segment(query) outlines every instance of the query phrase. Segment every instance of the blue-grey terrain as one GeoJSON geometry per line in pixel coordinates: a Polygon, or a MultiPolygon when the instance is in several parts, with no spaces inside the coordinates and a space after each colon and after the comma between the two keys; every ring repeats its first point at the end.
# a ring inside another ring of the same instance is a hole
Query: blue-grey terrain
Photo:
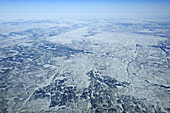
{"type": "Polygon", "coordinates": [[[19,20],[13,21],[1,20],[0,23],[0,113],[41,113],[45,112],[70,113],[170,113],[170,26],[170,19],[166,18],[137,18],[133,19],[127,18],[87,18],[85,19],[62,19],[40,20],[19,20]]]}

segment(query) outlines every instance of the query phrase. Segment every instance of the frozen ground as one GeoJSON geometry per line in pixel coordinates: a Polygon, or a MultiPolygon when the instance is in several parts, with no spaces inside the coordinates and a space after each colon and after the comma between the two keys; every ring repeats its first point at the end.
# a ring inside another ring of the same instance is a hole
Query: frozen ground
{"type": "Polygon", "coordinates": [[[40,113],[44,112],[81,113],[108,113],[131,112],[151,113],[170,112],[170,66],[169,62],[170,58],[170,20],[166,19],[136,19],[116,18],[96,19],[72,19],[38,20],[0,21],[0,112],[5,113],[7,112],[12,113],[17,112],[22,113],[33,112],[40,113]]]}

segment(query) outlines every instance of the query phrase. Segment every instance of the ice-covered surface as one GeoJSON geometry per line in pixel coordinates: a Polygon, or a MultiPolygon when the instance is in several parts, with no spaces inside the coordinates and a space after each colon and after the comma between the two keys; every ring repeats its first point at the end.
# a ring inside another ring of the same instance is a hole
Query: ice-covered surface
{"type": "Polygon", "coordinates": [[[96,19],[70,19],[62,20],[58,19],[50,20],[37,20],[1,21],[0,26],[0,112],[6,113],[7,112],[11,113],[18,112],[24,113],[29,112],[59,112],[69,113],[73,112],[77,113],[86,112],[107,113],[126,112],[132,113],[133,112],[170,112],[170,97],[170,66],[169,62],[170,58],[169,54],[170,50],[170,19],[151,19],[153,18],[137,19],[115,18],[100,19],[94,18],[96,19]]]}

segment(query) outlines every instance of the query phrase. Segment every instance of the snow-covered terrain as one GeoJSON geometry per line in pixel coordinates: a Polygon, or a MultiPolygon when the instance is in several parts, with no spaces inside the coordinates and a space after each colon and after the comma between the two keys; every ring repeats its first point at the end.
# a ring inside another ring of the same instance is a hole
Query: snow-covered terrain
{"type": "Polygon", "coordinates": [[[144,113],[151,113],[170,112],[170,62],[169,64],[170,56],[170,19],[136,19],[116,18],[98,19],[100,18],[88,19],[68,19],[62,20],[58,19],[48,20],[29,20],[7,21],[1,20],[0,25],[0,112],[5,113],[7,112],[12,113],[16,112],[21,113],[35,112],[38,113],[46,112],[69,113],[117,113],[124,112],[133,113],[137,112],[144,113]]]}

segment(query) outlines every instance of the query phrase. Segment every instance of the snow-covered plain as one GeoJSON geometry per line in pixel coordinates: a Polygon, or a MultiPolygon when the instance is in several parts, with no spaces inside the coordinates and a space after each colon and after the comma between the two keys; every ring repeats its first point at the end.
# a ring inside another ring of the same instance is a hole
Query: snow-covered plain
{"type": "Polygon", "coordinates": [[[93,19],[70,19],[62,20],[58,19],[48,20],[35,20],[1,21],[0,26],[0,107],[0,112],[7,112],[11,113],[18,112],[22,113],[31,112],[59,112],[69,113],[73,112],[77,113],[81,113],[85,112],[90,113],[97,112],[95,113],[138,112],[144,113],[166,112],[170,112],[170,97],[170,70],[169,65],[170,55],[169,56],[170,48],[170,19],[154,19],[150,18],[140,19],[111,18],[103,19],[97,18],[93,19]]]}

